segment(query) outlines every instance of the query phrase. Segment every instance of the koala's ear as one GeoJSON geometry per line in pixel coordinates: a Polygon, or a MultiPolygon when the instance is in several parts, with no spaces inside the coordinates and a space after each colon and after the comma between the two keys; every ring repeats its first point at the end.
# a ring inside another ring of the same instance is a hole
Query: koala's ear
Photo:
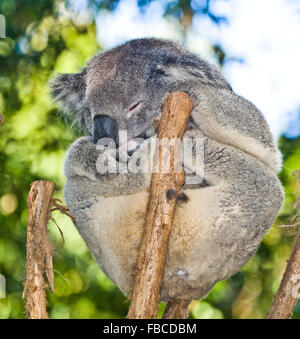
{"type": "Polygon", "coordinates": [[[84,104],[84,100],[86,88],[85,77],[85,71],[80,73],[70,74],[62,74],[55,78],[50,82],[50,89],[51,95],[55,102],[59,102],[62,108],[66,113],[75,115],[75,119],[80,123],[84,123],[84,112],[86,108],[84,104]]]}

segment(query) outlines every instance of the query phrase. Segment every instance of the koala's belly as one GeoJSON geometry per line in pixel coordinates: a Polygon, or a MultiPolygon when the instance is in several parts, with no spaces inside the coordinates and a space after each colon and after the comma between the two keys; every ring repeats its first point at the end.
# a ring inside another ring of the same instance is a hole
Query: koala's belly
{"type": "MultiPolygon", "coordinates": [[[[176,209],[169,245],[161,294],[162,300],[168,300],[177,296],[184,298],[199,298],[206,294],[216,282],[234,273],[243,263],[238,258],[238,243],[233,240],[231,233],[221,235],[218,226],[218,222],[226,223],[226,219],[222,219],[223,214],[220,210],[218,200],[219,192],[215,191],[214,186],[205,188],[185,191],[189,201],[180,205],[176,209]]],[[[76,225],[79,231],[104,272],[115,282],[124,293],[130,297],[134,281],[137,257],[145,216],[148,194],[146,190],[132,195],[104,198],[99,196],[88,210],[90,216],[85,216],[87,225],[80,223],[76,225]]],[[[239,208],[233,209],[233,214],[239,214],[239,208]]],[[[239,230],[233,230],[237,234],[239,230]]]]}

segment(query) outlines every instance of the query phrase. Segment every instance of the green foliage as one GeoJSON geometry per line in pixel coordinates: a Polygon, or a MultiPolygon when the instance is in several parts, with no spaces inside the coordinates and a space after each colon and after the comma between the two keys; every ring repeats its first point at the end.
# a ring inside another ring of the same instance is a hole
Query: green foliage
{"type": "MultiPolygon", "coordinates": [[[[82,132],[64,124],[50,100],[47,86],[48,80],[58,72],[76,72],[99,48],[96,42],[96,29],[93,22],[81,26],[69,15],[61,13],[63,2],[46,0],[39,1],[3,0],[0,4],[0,12],[6,16],[7,24],[7,38],[0,40],[0,112],[4,117],[4,124],[0,129],[0,273],[6,277],[6,299],[0,299],[0,318],[25,318],[24,303],[22,295],[26,269],[26,254],[27,196],[31,182],[38,179],[51,180],[57,184],[55,197],[62,198],[62,191],[65,180],[63,173],[63,163],[65,152],[68,146],[82,132]]],[[[277,220],[266,236],[259,250],[249,263],[238,273],[230,279],[218,283],[204,301],[193,301],[190,307],[190,317],[195,318],[262,318],[266,314],[279,283],[293,242],[295,228],[280,228],[279,225],[289,223],[294,212],[292,206],[300,192],[296,177],[292,176],[292,171],[300,167],[300,139],[289,140],[282,137],[279,143],[284,154],[285,165],[280,175],[286,191],[286,198],[277,220]]],[[[55,294],[48,293],[48,310],[51,318],[124,318],[127,312],[129,303],[113,283],[109,281],[96,264],[70,220],[65,216],[55,212],[54,216],[64,235],[64,243],[55,224],[51,222],[49,227],[55,250],[54,264],[55,270],[55,294]]],[[[189,1],[175,1],[166,9],[173,13],[184,10],[192,10],[189,1]]],[[[99,6],[112,10],[118,1],[98,1],[99,6]]],[[[300,318],[300,307],[295,310],[294,317],[300,318]]],[[[225,57],[220,48],[215,46],[216,53],[225,57]]],[[[159,309],[160,316],[165,306],[162,302],[159,309]]],[[[202,13],[208,13],[208,7],[201,9],[202,13]]],[[[141,7],[150,1],[141,1],[141,7]]],[[[96,4],[90,0],[91,6],[96,4]]]]}

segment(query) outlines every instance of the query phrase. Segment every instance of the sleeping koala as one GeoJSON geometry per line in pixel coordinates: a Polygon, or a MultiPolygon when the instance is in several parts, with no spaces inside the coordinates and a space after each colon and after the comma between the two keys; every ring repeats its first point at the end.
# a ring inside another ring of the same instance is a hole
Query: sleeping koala
{"type": "Polygon", "coordinates": [[[264,118],[254,105],[234,93],[230,86],[216,68],[172,42],[154,39],[137,39],[95,56],[80,73],[59,75],[51,84],[52,95],[67,111],[88,128],[90,135],[78,139],[70,147],[66,155],[65,170],[67,181],[64,192],[66,201],[72,215],[76,217],[75,225],[103,272],[131,299],[135,274],[137,255],[143,227],[149,191],[151,172],[141,171],[136,173],[116,171],[99,173],[97,162],[101,153],[113,148],[112,144],[104,149],[98,146],[99,141],[109,138],[115,142],[117,154],[121,147],[118,131],[127,130],[128,159],[117,160],[125,163],[145,152],[143,145],[156,136],[156,123],[160,116],[164,101],[171,92],[180,91],[187,92],[195,104],[185,135],[193,139],[199,138],[203,141],[204,164],[203,178],[200,184],[185,185],[182,190],[186,199],[176,208],[168,250],[161,292],[161,300],[182,299],[188,300],[201,298],[219,281],[229,277],[240,269],[256,251],[264,235],[272,224],[281,205],[284,192],[276,175],[281,168],[281,157],[264,118]],[[137,137],[143,142],[133,142],[137,137]]]}

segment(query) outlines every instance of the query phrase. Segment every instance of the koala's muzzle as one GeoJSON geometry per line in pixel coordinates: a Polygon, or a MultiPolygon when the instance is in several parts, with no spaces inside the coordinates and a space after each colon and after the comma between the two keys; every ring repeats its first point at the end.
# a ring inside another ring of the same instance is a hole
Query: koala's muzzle
{"type": "Polygon", "coordinates": [[[117,145],[118,131],[118,126],[116,120],[106,115],[99,115],[94,118],[93,125],[93,140],[95,144],[97,143],[99,139],[104,138],[112,138],[117,145]]]}

